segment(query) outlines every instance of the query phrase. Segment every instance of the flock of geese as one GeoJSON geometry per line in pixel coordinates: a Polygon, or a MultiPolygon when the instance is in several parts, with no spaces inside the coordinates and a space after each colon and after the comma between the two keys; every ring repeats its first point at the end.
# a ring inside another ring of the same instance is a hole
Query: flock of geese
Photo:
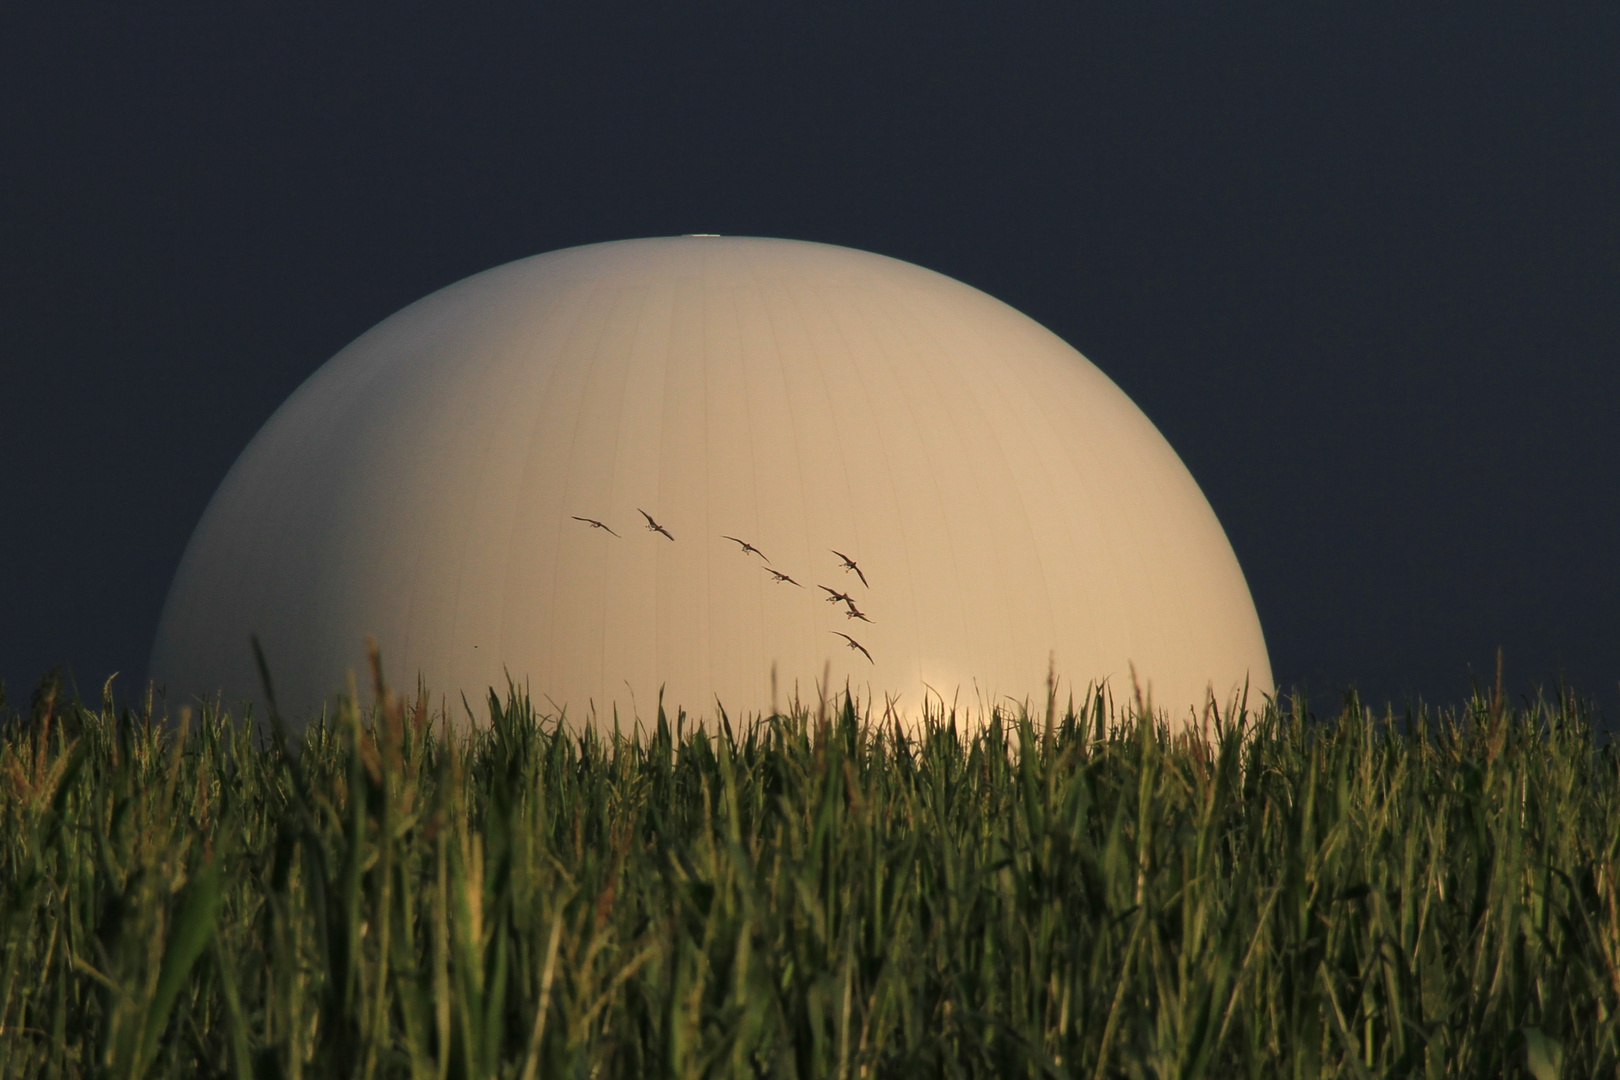
{"type": "MultiPolygon", "coordinates": [[[[787,574],[772,567],[767,556],[751,543],[731,535],[722,535],[722,538],[738,545],[742,556],[757,555],[763,562],[762,568],[773,577],[774,582],[804,588],[802,584],[787,574]]],[[[846,604],[846,618],[872,622],[848,593],[823,585],[818,587],[828,594],[826,602],[846,604]]],[[[834,549],[828,550],[840,560],[841,568],[845,574],[853,572],[864,587],[869,587],[863,571],[851,557],[834,549]]],[[[594,518],[570,515],[573,520],[583,523],[593,529],[604,531],[616,538],[622,538],[619,533],[603,522],[594,518]]],[[[645,520],[647,530],[660,535],[673,542],[673,535],[644,510],[637,509],[645,520]]],[[[849,635],[838,631],[829,632],[843,638],[850,649],[860,652],[870,663],[874,661],[869,651],[858,641],[849,635]]]]}

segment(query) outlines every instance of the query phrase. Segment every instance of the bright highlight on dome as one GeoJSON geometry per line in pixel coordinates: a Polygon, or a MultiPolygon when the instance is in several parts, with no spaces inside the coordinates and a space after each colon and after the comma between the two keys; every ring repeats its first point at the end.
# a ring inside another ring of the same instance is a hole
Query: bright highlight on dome
{"type": "Polygon", "coordinates": [[[1168,443],[1112,381],[1072,348],[1021,313],[962,283],[901,261],[844,248],[783,240],[691,236],[597,244],[520,260],[455,283],[381,322],[318,370],[274,414],[236,462],[199,522],[174,579],[155,640],[151,673],[172,697],[223,692],[228,702],[260,697],[249,636],[261,639],[284,713],[306,717],[365,666],[364,637],[374,636],[395,686],[422,678],[437,698],[478,700],[511,677],[576,722],[650,721],[659,701],[700,716],[747,715],[815,696],[827,664],[833,686],[915,717],[926,702],[969,706],[1044,701],[1049,658],[1076,695],[1105,678],[1123,702],[1135,677],[1175,719],[1248,688],[1253,702],[1273,688],[1263,637],[1243,575],[1213,511],[1168,443]]]}

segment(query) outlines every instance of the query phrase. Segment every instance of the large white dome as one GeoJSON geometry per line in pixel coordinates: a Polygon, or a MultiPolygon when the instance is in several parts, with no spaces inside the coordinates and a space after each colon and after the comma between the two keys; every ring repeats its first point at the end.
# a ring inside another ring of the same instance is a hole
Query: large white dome
{"type": "Polygon", "coordinates": [[[833,682],[915,714],[928,695],[969,704],[1043,699],[1050,653],[1068,686],[1110,679],[1118,697],[1129,696],[1132,665],[1157,704],[1182,717],[1209,695],[1272,691],[1266,646],[1242,572],[1214,513],[1171,447],[1114,383],[1063,341],[1012,308],[960,282],[894,259],[832,246],[769,239],[686,237],[597,244],[524,259],[460,281],[387,318],[310,376],[248,445],[209,504],[180,563],[156,636],[150,671],[171,693],[257,697],[250,634],[262,640],[284,711],[306,715],[364,665],[363,638],[374,635],[396,686],[421,675],[435,693],[474,700],[511,676],[574,718],[651,718],[662,686],[666,706],[713,717],[717,699],[732,716],[770,709],[774,664],[783,704],[795,689],[809,701],[828,661],[833,682]],[[855,618],[820,586],[848,594],[870,622],[855,618]],[[834,550],[852,557],[870,585],[842,566],[834,550]],[[649,531],[643,510],[669,533],[649,531]]]}

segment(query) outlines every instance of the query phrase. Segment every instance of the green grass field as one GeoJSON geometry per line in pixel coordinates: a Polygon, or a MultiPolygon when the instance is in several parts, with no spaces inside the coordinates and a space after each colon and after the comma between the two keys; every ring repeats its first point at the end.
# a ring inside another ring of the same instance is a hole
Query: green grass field
{"type": "Polygon", "coordinates": [[[1611,1077],[1620,1063],[1620,921],[1615,884],[1620,827],[1620,756],[1594,736],[1590,712],[1571,700],[1509,704],[1487,693],[1451,714],[1378,720],[1352,701],[1332,720],[1266,708],[1205,737],[1171,736],[1098,699],[1042,716],[999,715],[986,725],[936,721],[909,738],[844,706],[699,731],[679,716],[620,734],[572,736],[510,694],[482,733],[447,736],[422,702],[345,709],[282,753],[207,709],[176,739],[144,708],[83,705],[46,694],[7,714],[0,756],[0,1076],[399,1077],[1430,1077],[1611,1077]]]}

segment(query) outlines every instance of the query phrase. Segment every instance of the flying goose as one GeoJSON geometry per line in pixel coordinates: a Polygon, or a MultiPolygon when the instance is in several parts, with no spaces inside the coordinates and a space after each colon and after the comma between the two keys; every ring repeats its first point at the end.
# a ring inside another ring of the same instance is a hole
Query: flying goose
{"type": "Polygon", "coordinates": [[[673,536],[662,526],[658,523],[645,511],[638,508],[638,512],[647,520],[647,529],[661,534],[673,541],[673,536]]]}

